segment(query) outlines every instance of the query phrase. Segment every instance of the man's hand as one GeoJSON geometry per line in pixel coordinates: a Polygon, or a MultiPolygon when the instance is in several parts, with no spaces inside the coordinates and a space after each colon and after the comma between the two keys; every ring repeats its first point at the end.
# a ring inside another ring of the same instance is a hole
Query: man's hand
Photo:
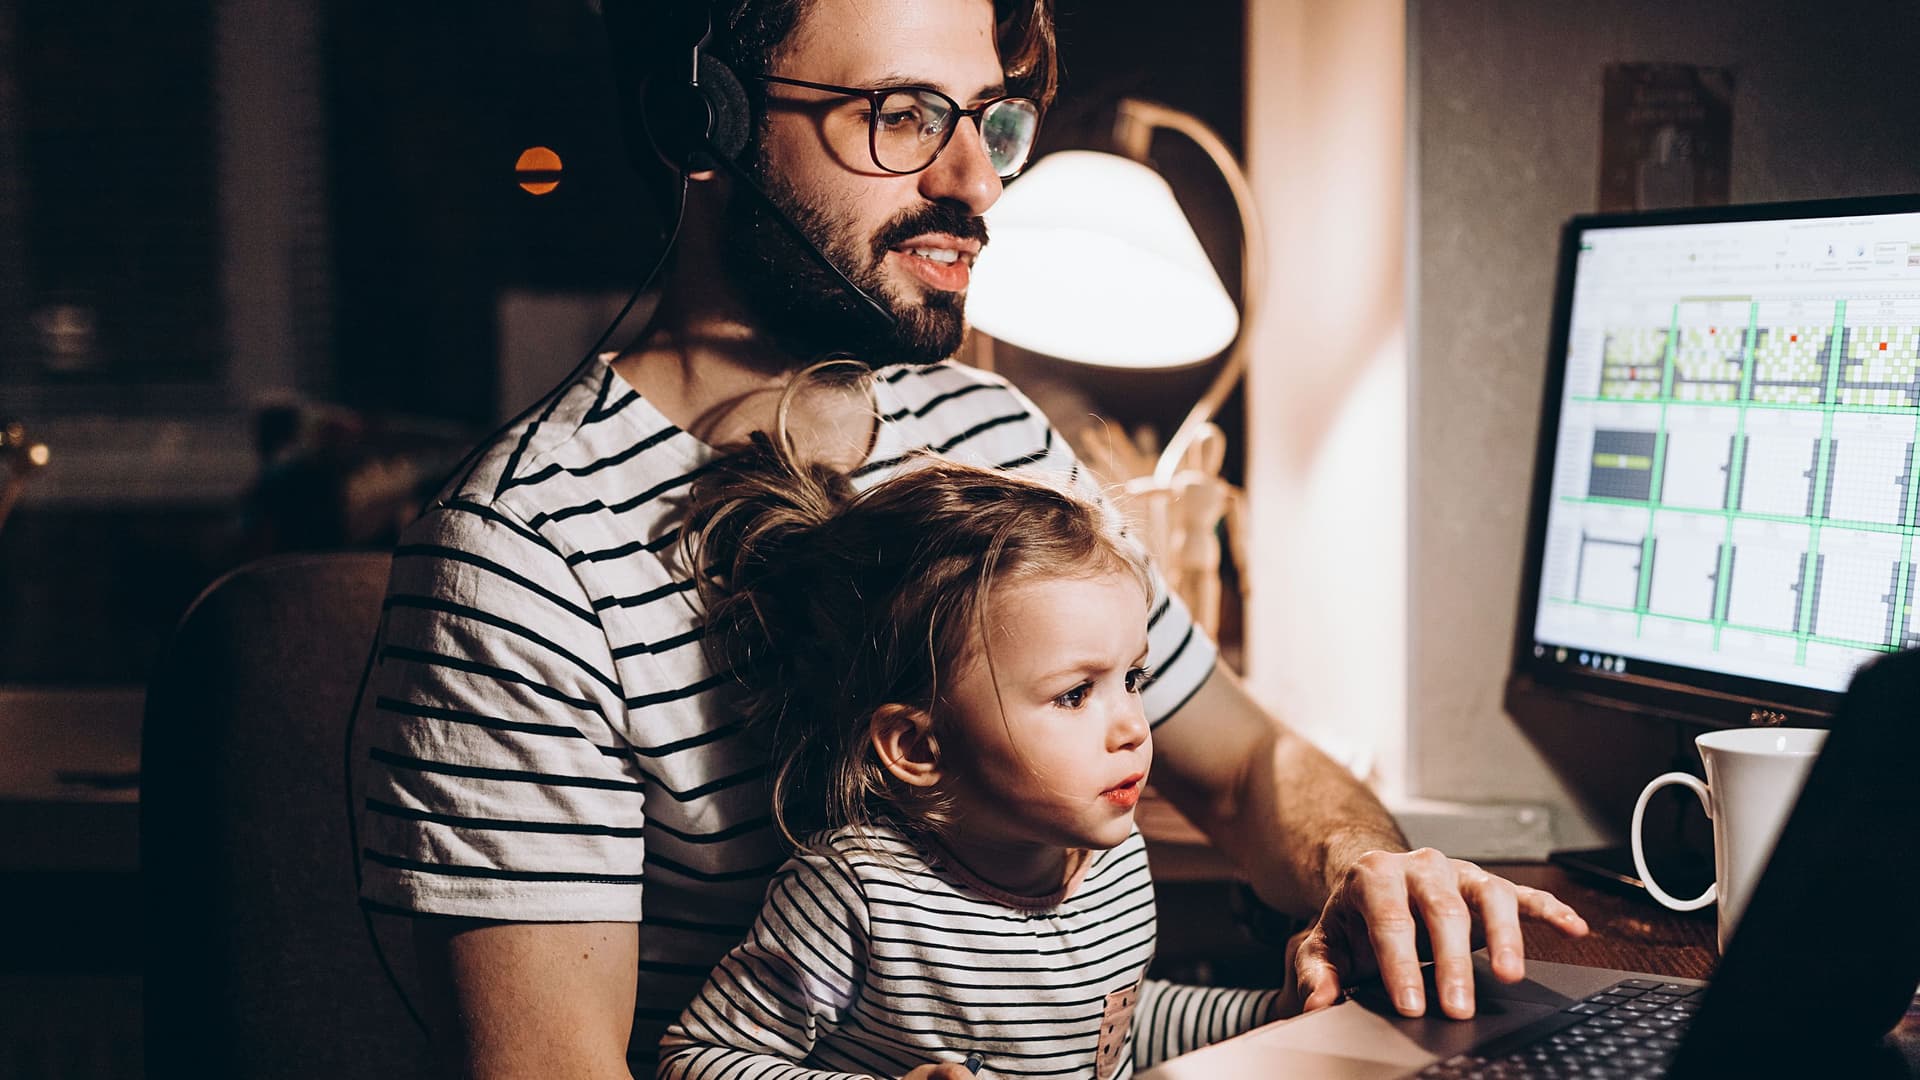
{"type": "Polygon", "coordinates": [[[1539,918],[1569,937],[1585,936],[1589,927],[1573,909],[1545,891],[1516,885],[1469,862],[1451,859],[1430,848],[1408,853],[1371,851],[1358,858],[1335,887],[1315,924],[1307,931],[1294,957],[1293,975],[1306,1012],[1336,1003],[1343,988],[1378,973],[1398,1010],[1406,1016],[1422,1016],[1427,1008],[1420,960],[1423,949],[1430,948],[1443,1012],[1453,1019],[1467,1019],[1475,1013],[1471,951],[1483,943],[1491,955],[1493,975],[1509,984],[1525,977],[1520,917],[1539,918]]]}

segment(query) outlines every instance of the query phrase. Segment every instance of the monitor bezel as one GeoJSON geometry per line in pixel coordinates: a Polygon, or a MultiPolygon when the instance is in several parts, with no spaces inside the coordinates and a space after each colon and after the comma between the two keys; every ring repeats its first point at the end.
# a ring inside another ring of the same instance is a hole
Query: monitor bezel
{"type": "Polygon", "coordinates": [[[1620,673],[1534,655],[1534,629],[1551,496],[1553,458],[1558,441],[1576,268],[1583,234],[1596,229],[1909,213],[1920,213],[1920,194],[1855,198],[1780,202],[1623,213],[1575,215],[1562,226],[1539,429],[1536,438],[1532,493],[1507,695],[1510,709],[1517,695],[1541,691],[1587,704],[1646,713],[1715,726],[1829,721],[1843,693],[1634,659],[1620,673]]]}

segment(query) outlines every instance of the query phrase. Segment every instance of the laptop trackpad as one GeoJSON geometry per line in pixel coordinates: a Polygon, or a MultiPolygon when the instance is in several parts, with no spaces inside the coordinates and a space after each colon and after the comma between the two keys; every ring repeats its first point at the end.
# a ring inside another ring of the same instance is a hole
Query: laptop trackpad
{"type": "MultiPolygon", "coordinates": [[[[1510,986],[1498,984],[1476,972],[1476,1015],[1465,1021],[1449,1020],[1435,1008],[1421,1018],[1404,1018],[1393,1008],[1384,987],[1377,982],[1356,992],[1353,1001],[1436,1059],[1443,1060],[1484,1045],[1501,1036],[1558,1013],[1570,1000],[1528,980],[1510,986]]],[[[1427,1001],[1437,1003],[1437,992],[1430,967],[1427,973],[1427,1001]]]]}

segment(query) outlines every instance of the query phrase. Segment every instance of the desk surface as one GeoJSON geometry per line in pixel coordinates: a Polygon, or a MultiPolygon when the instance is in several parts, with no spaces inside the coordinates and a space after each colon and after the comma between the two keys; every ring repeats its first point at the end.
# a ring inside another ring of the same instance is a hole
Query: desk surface
{"type": "Polygon", "coordinates": [[[1530,926],[1525,950],[1529,959],[1638,971],[1703,980],[1709,977],[1717,957],[1716,931],[1717,917],[1713,907],[1690,913],[1671,912],[1645,897],[1630,896],[1588,885],[1554,865],[1542,863],[1487,864],[1485,868],[1519,884],[1547,890],[1582,913],[1593,933],[1582,939],[1568,939],[1540,926],[1530,926]]]}
{"type": "MultiPolygon", "coordinates": [[[[1555,865],[1541,863],[1487,863],[1486,868],[1517,883],[1550,891],[1585,916],[1592,932],[1583,939],[1566,939],[1537,924],[1529,926],[1525,955],[1530,959],[1639,971],[1663,975],[1707,980],[1717,959],[1716,914],[1712,907],[1689,913],[1672,912],[1647,899],[1614,892],[1586,884],[1555,865]]],[[[1909,1075],[1920,1077],[1920,998],[1889,1038],[1906,1059],[1909,1075]]]]}

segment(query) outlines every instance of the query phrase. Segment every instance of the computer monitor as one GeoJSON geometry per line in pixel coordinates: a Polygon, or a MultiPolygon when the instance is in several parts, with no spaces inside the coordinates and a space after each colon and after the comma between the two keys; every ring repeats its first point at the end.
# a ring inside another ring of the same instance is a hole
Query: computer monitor
{"type": "Polygon", "coordinates": [[[1576,217],[1564,228],[1510,691],[1539,689],[1590,702],[1717,725],[1824,722],[1856,668],[1880,654],[1920,644],[1920,522],[1917,517],[1920,429],[1920,195],[1576,217]]]}

